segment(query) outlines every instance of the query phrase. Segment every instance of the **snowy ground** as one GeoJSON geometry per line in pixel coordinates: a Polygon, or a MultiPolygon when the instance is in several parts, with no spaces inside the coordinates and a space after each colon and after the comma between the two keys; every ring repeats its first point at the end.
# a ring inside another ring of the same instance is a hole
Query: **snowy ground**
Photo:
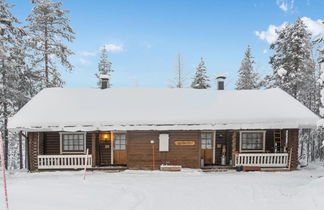
{"type": "MultiPolygon", "coordinates": [[[[116,210],[121,209],[156,210],[183,209],[187,210],[192,209],[243,209],[256,210],[273,209],[277,210],[284,209],[302,210],[324,209],[324,166],[318,166],[291,172],[213,172],[207,173],[191,170],[180,172],[127,171],[118,173],[94,172],[89,172],[84,182],[82,178],[82,172],[65,172],[17,173],[8,175],[9,203],[11,210],[37,210],[60,209],[96,210],[111,209],[116,210]]],[[[0,209],[5,209],[2,201],[0,209]]],[[[1,190],[1,200],[4,194],[1,190]]]]}

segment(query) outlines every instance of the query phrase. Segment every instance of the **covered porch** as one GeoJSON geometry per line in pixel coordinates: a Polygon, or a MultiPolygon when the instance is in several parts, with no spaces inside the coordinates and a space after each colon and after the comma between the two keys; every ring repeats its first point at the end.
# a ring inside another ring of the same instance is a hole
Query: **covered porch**
{"type": "Polygon", "coordinates": [[[113,168],[118,165],[118,169],[127,164],[126,147],[126,133],[121,132],[101,131],[84,132],[78,131],[76,132],[28,132],[28,147],[26,147],[28,156],[28,163],[30,171],[40,170],[63,169],[82,169],[86,167],[91,170],[106,168],[107,169],[113,168]]]}
{"type": "Polygon", "coordinates": [[[204,168],[228,168],[228,167],[232,168],[241,167],[259,169],[265,168],[272,169],[278,168],[285,169],[295,169],[297,165],[298,129],[269,129],[265,130],[224,130],[211,132],[209,141],[205,131],[204,137],[202,140],[202,146],[201,153],[202,163],[204,168]]]}

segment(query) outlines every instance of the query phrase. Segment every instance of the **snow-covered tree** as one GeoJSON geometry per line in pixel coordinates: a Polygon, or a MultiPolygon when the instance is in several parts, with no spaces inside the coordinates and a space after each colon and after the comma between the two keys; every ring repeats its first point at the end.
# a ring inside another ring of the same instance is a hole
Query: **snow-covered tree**
{"type": "Polygon", "coordinates": [[[299,18],[292,24],[287,24],[283,29],[278,32],[278,39],[269,47],[276,51],[270,58],[270,63],[273,69],[273,74],[269,78],[272,86],[279,87],[297,99],[304,103],[306,102],[305,96],[307,96],[307,91],[309,91],[309,84],[314,82],[313,78],[315,69],[314,66],[314,62],[311,57],[312,49],[312,45],[311,36],[301,18],[299,18]]]}
{"type": "MultiPolygon", "coordinates": [[[[275,87],[279,87],[284,90],[302,103],[315,113],[319,113],[319,87],[317,81],[319,78],[315,60],[312,57],[313,43],[311,38],[311,34],[307,31],[307,27],[303,22],[301,18],[298,18],[294,23],[285,25],[284,28],[277,32],[278,34],[278,39],[269,47],[275,51],[274,55],[270,57],[270,63],[273,69],[273,73],[267,77],[269,86],[275,87]]],[[[311,130],[304,129],[299,132],[300,140],[300,153],[308,163],[310,156],[313,160],[313,151],[315,151],[315,147],[321,139],[321,132],[315,129],[311,130]]]]}
{"type": "Polygon", "coordinates": [[[191,87],[197,89],[206,89],[210,87],[209,81],[209,77],[207,75],[207,71],[203,57],[201,57],[200,63],[198,65],[196,69],[196,72],[192,82],[191,87]]]}
{"type": "Polygon", "coordinates": [[[24,62],[23,62],[25,55],[23,37],[25,34],[23,30],[16,26],[20,23],[17,18],[13,16],[10,10],[13,5],[8,4],[5,0],[1,0],[0,3],[0,121],[0,128],[4,142],[5,162],[6,166],[8,166],[8,137],[9,133],[7,128],[8,118],[14,112],[17,107],[17,104],[27,100],[25,94],[24,90],[19,89],[19,79],[21,72],[24,67],[24,62]]]}
{"type": "Polygon", "coordinates": [[[61,8],[62,4],[61,2],[53,2],[50,0],[34,0],[31,2],[35,5],[32,9],[32,12],[27,18],[28,25],[26,27],[28,34],[28,42],[33,54],[32,61],[33,67],[37,69],[42,82],[41,87],[61,87],[64,83],[58,70],[57,62],[68,71],[72,71],[72,66],[68,59],[73,53],[65,44],[65,42],[72,42],[74,38],[74,33],[69,23],[69,19],[67,16],[68,10],[64,10],[61,8]]]}
{"type": "Polygon", "coordinates": [[[238,72],[239,74],[238,79],[236,83],[236,88],[237,90],[250,89],[254,89],[258,88],[259,82],[259,77],[257,73],[255,71],[254,73],[253,66],[254,62],[253,57],[251,54],[251,50],[250,46],[248,46],[245,52],[244,58],[242,59],[240,68],[239,68],[238,72]]]}
{"type": "MultiPolygon", "coordinates": [[[[321,34],[320,36],[315,39],[315,42],[320,44],[319,48],[318,46],[319,56],[319,60],[318,58],[319,63],[324,63],[324,34],[321,34]]],[[[324,21],[322,23],[324,28],[324,21]]]]}
{"type": "Polygon", "coordinates": [[[108,81],[107,87],[110,88],[111,86],[110,80],[111,78],[111,72],[113,72],[113,70],[111,68],[112,63],[108,60],[108,53],[106,48],[104,46],[101,50],[100,61],[99,59],[98,70],[98,74],[96,74],[96,76],[98,79],[98,80],[97,84],[100,89],[101,85],[100,75],[108,75],[109,80],[108,81]]]}

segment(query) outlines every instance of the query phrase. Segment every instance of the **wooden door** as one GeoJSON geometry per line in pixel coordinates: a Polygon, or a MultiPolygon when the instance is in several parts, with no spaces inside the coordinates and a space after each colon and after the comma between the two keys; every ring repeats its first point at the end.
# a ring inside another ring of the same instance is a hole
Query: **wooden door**
{"type": "Polygon", "coordinates": [[[119,165],[127,165],[127,145],[126,134],[124,133],[119,133],[114,134],[114,164],[119,165]]]}
{"type": "Polygon", "coordinates": [[[111,140],[99,140],[99,156],[100,166],[104,166],[111,165],[111,140]]]}
{"type": "Polygon", "coordinates": [[[205,160],[204,161],[204,165],[209,165],[213,164],[213,133],[211,132],[202,132],[201,135],[201,159],[205,160]]]}

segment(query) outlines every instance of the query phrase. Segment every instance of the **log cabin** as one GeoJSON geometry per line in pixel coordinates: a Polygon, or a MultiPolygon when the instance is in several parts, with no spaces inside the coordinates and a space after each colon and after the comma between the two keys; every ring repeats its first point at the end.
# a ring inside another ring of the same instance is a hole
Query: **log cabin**
{"type": "Polygon", "coordinates": [[[28,169],[32,171],[69,169],[94,168],[100,168],[116,166],[122,166],[129,169],[158,169],[162,166],[178,166],[186,168],[202,168],[210,166],[237,167],[256,167],[262,169],[296,169],[298,162],[298,133],[300,128],[314,128],[319,117],[281,89],[251,90],[223,90],[223,84],[219,83],[220,89],[213,90],[209,89],[135,88],[48,88],[43,90],[33,98],[17,113],[9,121],[9,130],[26,133],[26,151],[28,163],[28,169]]]}

